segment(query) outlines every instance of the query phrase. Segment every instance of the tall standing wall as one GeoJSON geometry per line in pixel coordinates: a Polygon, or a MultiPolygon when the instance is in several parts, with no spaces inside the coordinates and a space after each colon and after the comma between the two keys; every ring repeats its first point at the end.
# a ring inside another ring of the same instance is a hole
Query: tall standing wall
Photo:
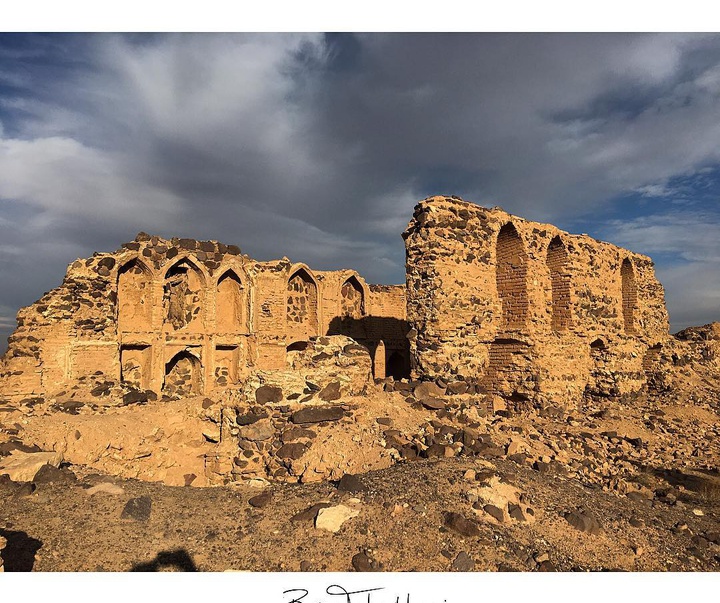
{"type": "Polygon", "coordinates": [[[408,323],[414,328],[411,349],[413,375],[423,379],[461,379],[476,384],[478,389],[517,405],[537,403],[577,404],[585,393],[620,396],[636,393],[644,386],[643,359],[650,349],[667,341],[669,325],[662,287],[655,277],[651,259],[583,235],[571,235],[551,225],[530,222],[495,208],[489,209],[452,197],[431,197],[418,204],[404,236],[406,247],[408,323]]]}

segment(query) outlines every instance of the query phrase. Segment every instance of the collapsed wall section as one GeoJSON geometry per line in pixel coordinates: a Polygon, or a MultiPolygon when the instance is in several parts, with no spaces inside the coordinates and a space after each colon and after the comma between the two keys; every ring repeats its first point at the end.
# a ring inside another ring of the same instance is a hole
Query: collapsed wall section
{"type": "Polygon", "coordinates": [[[517,403],[547,402],[577,403],[586,392],[602,395],[620,395],[636,393],[643,385],[642,354],[668,338],[668,322],[663,289],[655,277],[651,259],[583,235],[571,235],[550,225],[533,223],[511,215],[498,208],[487,209],[454,197],[431,197],[418,204],[404,236],[406,247],[408,321],[414,328],[411,349],[414,376],[426,379],[465,379],[484,391],[517,403]]]}

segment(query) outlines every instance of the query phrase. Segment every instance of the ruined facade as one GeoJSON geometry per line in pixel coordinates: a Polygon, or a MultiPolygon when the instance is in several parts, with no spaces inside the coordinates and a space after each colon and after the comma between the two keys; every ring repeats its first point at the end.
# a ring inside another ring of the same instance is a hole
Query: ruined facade
{"type": "Polygon", "coordinates": [[[388,367],[397,379],[408,375],[409,364],[404,286],[368,286],[356,271],[313,271],[304,264],[292,264],[288,259],[261,263],[241,254],[237,247],[216,242],[185,239],[166,240],[143,234],[114,253],[102,253],[70,265],[62,285],[18,313],[18,328],[10,339],[3,367],[1,390],[4,396],[55,395],[79,384],[95,387],[118,382],[135,389],[173,396],[200,394],[239,386],[252,371],[286,369],[288,353],[300,348],[311,338],[328,334],[348,335],[371,350],[376,377],[385,378],[388,367]]]}
{"type": "Polygon", "coordinates": [[[414,376],[426,379],[461,380],[492,396],[496,404],[519,407],[537,403],[577,404],[583,395],[622,396],[640,392],[645,382],[644,366],[670,336],[663,288],[656,279],[651,259],[583,235],[571,235],[550,225],[530,222],[495,208],[489,209],[451,197],[432,197],[418,204],[404,236],[407,256],[407,298],[414,376]]]}

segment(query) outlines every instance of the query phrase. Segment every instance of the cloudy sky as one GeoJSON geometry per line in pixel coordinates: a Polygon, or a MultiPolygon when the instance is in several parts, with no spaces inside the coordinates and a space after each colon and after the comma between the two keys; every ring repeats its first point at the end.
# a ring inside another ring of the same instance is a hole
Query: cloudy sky
{"type": "Polygon", "coordinates": [[[94,35],[0,34],[0,337],[4,340],[13,328],[15,312],[60,283],[68,262],[96,251],[112,251],[141,230],[167,237],[181,236],[235,243],[257,260],[287,257],[319,269],[356,268],[372,283],[399,283],[404,281],[404,247],[400,236],[417,201],[431,194],[451,194],[612,242],[652,256],[666,289],[673,330],[720,319],[720,36],[683,34],[304,34],[94,35]]]}

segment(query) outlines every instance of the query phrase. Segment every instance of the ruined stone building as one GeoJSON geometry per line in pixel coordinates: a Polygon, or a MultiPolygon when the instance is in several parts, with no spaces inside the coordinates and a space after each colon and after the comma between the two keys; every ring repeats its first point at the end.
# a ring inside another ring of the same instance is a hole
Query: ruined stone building
{"type": "Polygon", "coordinates": [[[287,353],[303,348],[311,337],[337,334],[348,335],[372,351],[376,377],[394,376],[399,379],[408,376],[409,365],[404,286],[369,286],[356,271],[314,271],[304,264],[292,264],[288,259],[261,263],[241,254],[237,247],[216,242],[185,239],[166,240],[142,234],[115,253],[104,253],[70,264],[62,285],[18,313],[18,325],[4,359],[2,395],[54,395],[80,382],[123,382],[136,388],[170,395],[207,394],[215,390],[239,386],[252,370],[285,369],[287,353]]]}
{"type": "Polygon", "coordinates": [[[405,234],[407,285],[370,286],[354,270],[318,271],[286,259],[261,263],[241,254],[239,248],[215,242],[151,237],[142,233],[118,250],[71,263],[62,285],[18,313],[18,325],[3,361],[1,389],[4,396],[53,395],[80,382],[122,382],[138,389],[167,395],[200,394],[238,386],[252,371],[286,369],[288,355],[303,348],[311,337],[338,334],[349,336],[369,349],[375,376],[465,383],[456,391],[484,393],[514,406],[545,401],[572,402],[587,394],[622,396],[639,391],[644,386],[644,367],[669,335],[663,290],[655,277],[651,259],[581,235],[575,235],[451,197],[431,197],[418,204],[405,234]]]}

